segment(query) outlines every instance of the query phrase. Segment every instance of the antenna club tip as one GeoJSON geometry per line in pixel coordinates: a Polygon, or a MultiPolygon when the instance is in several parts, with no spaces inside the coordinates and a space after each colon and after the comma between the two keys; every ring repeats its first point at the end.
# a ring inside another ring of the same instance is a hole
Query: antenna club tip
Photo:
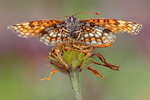
{"type": "Polygon", "coordinates": [[[100,15],[100,12],[95,12],[96,15],[100,15]]]}
{"type": "Polygon", "coordinates": [[[100,15],[100,12],[79,12],[74,15],[75,16],[80,13],[92,13],[96,15],[100,15]]]}

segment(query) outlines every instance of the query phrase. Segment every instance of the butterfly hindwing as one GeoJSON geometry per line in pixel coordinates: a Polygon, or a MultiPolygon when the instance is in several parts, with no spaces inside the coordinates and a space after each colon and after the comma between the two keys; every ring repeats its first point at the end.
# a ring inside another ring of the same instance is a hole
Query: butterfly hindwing
{"type": "Polygon", "coordinates": [[[52,45],[54,45],[59,42],[64,42],[69,40],[68,33],[67,33],[63,30],[60,28],[61,29],[57,28],[59,29],[52,27],[48,28],[50,27],[46,28],[45,31],[44,29],[41,35],[40,33],[39,40],[49,46],[52,45]]]}
{"type": "Polygon", "coordinates": [[[80,22],[80,29],[82,29],[81,34],[79,40],[83,41],[88,44],[91,45],[98,45],[107,43],[111,41],[113,40],[111,39],[115,40],[115,36],[111,30],[104,27],[103,26],[93,25],[91,23],[87,22],[80,22]]]}

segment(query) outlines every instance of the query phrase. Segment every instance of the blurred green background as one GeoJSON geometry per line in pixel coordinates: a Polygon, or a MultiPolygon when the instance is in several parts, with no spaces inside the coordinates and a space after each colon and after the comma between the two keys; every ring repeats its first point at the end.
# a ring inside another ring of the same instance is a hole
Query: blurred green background
{"type": "MultiPolygon", "coordinates": [[[[98,78],[89,71],[85,70],[80,73],[80,80],[82,88],[82,92],[84,100],[150,100],[150,33],[149,35],[150,29],[150,5],[150,0],[0,0],[0,100],[74,100],[69,79],[67,76],[59,72],[53,75],[52,76],[50,81],[40,81],[38,80],[44,77],[47,77],[52,69],[44,65],[48,64],[46,57],[51,48],[38,41],[36,38],[23,39],[18,37],[15,33],[7,29],[7,26],[18,23],[31,20],[46,19],[51,19],[60,16],[71,15],[81,11],[88,11],[101,12],[101,15],[99,16],[91,14],[80,14],[76,17],[80,19],[97,18],[109,18],[122,19],[140,22],[144,26],[138,35],[134,36],[127,34],[118,34],[116,40],[111,47],[99,49],[96,49],[95,52],[101,53],[109,63],[121,66],[120,71],[113,71],[109,69],[102,66],[91,65],[101,73],[107,79],[98,78]]],[[[95,58],[95,60],[99,60],[95,58]]]]}

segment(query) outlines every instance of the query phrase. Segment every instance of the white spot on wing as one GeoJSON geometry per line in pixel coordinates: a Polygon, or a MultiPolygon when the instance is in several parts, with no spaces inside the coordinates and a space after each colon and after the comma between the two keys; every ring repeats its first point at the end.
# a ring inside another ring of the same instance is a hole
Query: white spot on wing
{"type": "Polygon", "coordinates": [[[113,33],[111,32],[108,33],[111,35],[113,35],[113,33]]]}
{"type": "Polygon", "coordinates": [[[96,35],[94,36],[98,38],[100,36],[98,34],[94,34],[96,35]]]}
{"type": "Polygon", "coordinates": [[[105,36],[108,36],[108,33],[104,33],[105,36]]]}
{"type": "Polygon", "coordinates": [[[93,44],[97,44],[98,43],[94,40],[95,41],[91,41],[92,46],[93,44]]]}
{"type": "Polygon", "coordinates": [[[44,42],[48,47],[49,45],[49,43],[45,42],[44,42]]]}
{"type": "Polygon", "coordinates": [[[17,26],[17,28],[21,28],[21,26],[17,26]]]}
{"type": "Polygon", "coordinates": [[[117,21],[121,23],[127,23],[125,21],[119,20],[117,21]]]}
{"type": "Polygon", "coordinates": [[[134,30],[137,28],[137,25],[136,25],[131,28],[134,30]]]}
{"type": "Polygon", "coordinates": [[[61,33],[58,33],[58,36],[61,37],[61,33]]]}
{"type": "Polygon", "coordinates": [[[45,31],[50,31],[50,28],[46,28],[45,31]]]}
{"type": "Polygon", "coordinates": [[[61,42],[61,40],[57,40],[56,42],[61,42]]]}
{"type": "Polygon", "coordinates": [[[46,34],[40,37],[41,42],[42,41],[45,41],[45,39],[47,35],[46,34]]]}
{"type": "Polygon", "coordinates": [[[19,34],[17,35],[20,37],[23,35],[19,34]]]}
{"type": "Polygon", "coordinates": [[[99,45],[103,43],[99,42],[98,42],[99,45]]]}
{"type": "MultiPolygon", "coordinates": [[[[29,25],[29,22],[25,22],[27,23],[23,23],[23,25],[29,25]]],[[[20,24],[19,23],[19,25],[20,25],[20,24]]]]}
{"type": "Polygon", "coordinates": [[[57,27],[61,27],[61,25],[57,24],[56,23],[57,27]]]}
{"type": "Polygon", "coordinates": [[[56,42],[55,41],[51,41],[51,44],[55,44],[56,42]]]}
{"type": "Polygon", "coordinates": [[[24,33],[19,31],[20,30],[16,30],[14,31],[21,34],[25,34],[24,33]]]}
{"type": "Polygon", "coordinates": [[[101,32],[97,32],[98,35],[101,36],[102,36],[102,33],[101,32]]]}
{"type": "Polygon", "coordinates": [[[86,22],[86,26],[90,26],[90,22],[86,22]]]}
{"type": "Polygon", "coordinates": [[[110,40],[107,39],[103,40],[103,43],[108,43],[109,41],[110,40]]]}
{"type": "Polygon", "coordinates": [[[20,32],[21,35],[24,35],[24,33],[19,31],[19,30],[16,32],[20,32]]]}
{"type": "Polygon", "coordinates": [[[93,37],[94,36],[93,33],[89,33],[90,37],[93,37]]]}
{"type": "Polygon", "coordinates": [[[56,34],[53,34],[53,37],[56,37],[56,34]]]}
{"type": "Polygon", "coordinates": [[[85,38],[81,37],[81,41],[82,40],[85,38]]]}
{"type": "Polygon", "coordinates": [[[88,34],[84,34],[85,37],[88,37],[88,34]]]}
{"type": "Polygon", "coordinates": [[[51,32],[50,35],[51,37],[53,34],[53,32],[51,32]]]}
{"type": "Polygon", "coordinates": [[[106,28],[104,27],[97,27],[101,30],[104,30],[106,28]]]}
{"type": "Polygon", "coordinates": [[[45,42],[49,43],[49,40],[47,39],[45,39],[45,42]]]}
{"type": "Polygon", "coordinates": [[[90,42],[86,42],[86,44],[90,44],[90,42]]]}
{"type": "Polygon", "coordinates": [[[25,33],[25,35],[31,35],[29,33],[25,33]]]}
{"type": "Polygon", "coordinates": [[[109,35],[110,36],[105,37],[109,40],[111,40],[113,37],[109,35]]]}
{"type": "Polygon", "coordinates": [[[29,36],[23,35],[22,38],[27,38],[29,36]]]}

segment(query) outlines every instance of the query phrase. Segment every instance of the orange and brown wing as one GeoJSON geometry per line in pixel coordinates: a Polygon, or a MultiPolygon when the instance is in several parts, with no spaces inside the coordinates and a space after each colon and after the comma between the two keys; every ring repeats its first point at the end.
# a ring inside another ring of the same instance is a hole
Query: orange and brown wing
{"type": "Polygon", "coordinates": [[[97,25],[102,27],[106,27],[105,28],[110,30],[115,34],[122,32],[126,32],[132,34],[132,35],[136,35],[140,30],[142,27],[142,25],[136,22],[122,20],[116,19],[88,19],[86,20],[80,20],[80,22],[90,22],[91,26],[93,26],[97,25]]]}
{"type": "Polygon", "coordinates": [[[114,34],[111,30],[101,26],[95,25],[89,22],[81,22],[80,20],[80,27],[81,33],[79,38],[78,39],[78,40],[83,41],[87,44],[90,45],[99,45],[104,44],[111,43],[115,40],[116,36],[114,34]]]}
{"type": "Polygon", "coordinates": [[[68,40],[67,35],[62,29],[63,28],[66,26],[65,23],[65,21],[49,20],[40,20],[38,21],[33,21],[25,22],[13,25],[8,27],[11,31],[12,30],[18,34],[18,36],[22,37],[23,38],[27,38],[35,36],[38,36],[40,41],[44,43],[49,46],[52,45],[53,45],[58,42],[66,41],[68,40]]]}
{"type": "Polygon", "coordinates": [[[46,29],[48,27],[55,27],[57,23],[64,23],[64,21],[60,21],[50,20],[39,20],[37,21],[33,21],[25,22],[17,24],[15,24],[7,27],[9,28],[9,29],[14,31],[14,32],[18,33],[18,36],[25,38],[31,37],[34,36],[38,36],[41,32],[42,34],[42,31],[46,29]]]}

